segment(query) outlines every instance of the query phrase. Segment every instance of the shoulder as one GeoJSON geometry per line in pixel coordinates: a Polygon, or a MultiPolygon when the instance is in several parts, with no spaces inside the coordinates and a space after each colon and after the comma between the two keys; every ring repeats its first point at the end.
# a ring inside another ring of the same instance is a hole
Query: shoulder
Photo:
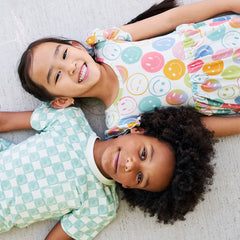
{"type": "Polygon", "coordinates": [[[34,129],[38,131],[41,131],[45,129],[49,126],[57,125],[57,124],[61,125],[66,122],[75,119],[79,119],[80,122],[83,123],[87,124],[87,122],[84,114],[80,108],[72,107],[65,108],[63,109],[58,109],[54,108],[49,104],[51,103],[43,103],[39,105],[39,106],[33,113],[31,119],[31,124],[34,129]]]}

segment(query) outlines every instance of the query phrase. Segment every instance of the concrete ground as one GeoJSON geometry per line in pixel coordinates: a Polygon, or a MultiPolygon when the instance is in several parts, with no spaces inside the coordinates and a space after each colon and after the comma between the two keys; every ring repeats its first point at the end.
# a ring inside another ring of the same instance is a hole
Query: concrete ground
{"type": "MultiPolygon", "coordinates": [[[[35,39],[48,36],[63,36],[67,38],[81,40],[83,43],[88,31],[97,27],[102,28],[122,25],[158,1],[154,0],[74,0],[0,0],[0,66],[1,71],[0,84],[0,111],[10,111],[33,110],[40,102],[22,90],[16,71],[19,58],[28,44],[35,39]]],[[[95,238],[99,240],[159,240],[236,240],[240,239],[240,179],[239,175],[240,165],[239,157],[240,153],[240,136],[235,136],[226,138],[221,138],[216,145],[216,156],[214,160],[216,164],[216,172],[211,192],[207,193],[204,201],[199,204],[193,212],[187,214],[186,221],[177,222],[173,225],[165,225],[157,223],[155,218],[148,217],[138,210],[130,211],[125,202],[121,202],[117,218],[95,238]]],[[[37,223],[23,229],[14,228],[8,233],[0,234],[0,240],[42,240],[56,222],[52,220],[37,223]]],[[[86,99],[82,105],[84,109],[88,108],[86,114],[94,130],[101,136],[105,127],[103,121],[103,106],[100,101],[86,99]]],[[[20,131],[1,135],[4,138],[17,143],[34,133],[31,131],[20,131]]],[[[183,0],[184,5],[197,0],[183,0]]]]}

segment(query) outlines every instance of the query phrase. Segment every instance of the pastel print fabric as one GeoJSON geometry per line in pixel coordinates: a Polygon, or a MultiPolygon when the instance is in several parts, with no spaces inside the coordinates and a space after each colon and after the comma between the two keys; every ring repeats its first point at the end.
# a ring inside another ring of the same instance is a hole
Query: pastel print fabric
{"type": "Polygon", "coordinates": [[[200,112],[207,115],[216,114],[224,114],[237,113],[240,107],[239,105],[240,99],[239,95],[240,89],[238,84],[240,75],[240,21],[238,15],[229,15],[194,24],[182,25],[178,27],[175,31],[167,35],[141,41],[137,42],[131,42],[131,36],[130,36],[118,29],[109,29],[102,31],[98,30],[92,33],[91,44],[94,45],[96,60],[107,64],[112,67],[119,79],[119,93],[113,104],[106,111],[106,124],[108,128],[106,135],[107,138],[125,133],[127,131],[134,126],[139,125],[139,114],[144,112],[153,110],[156,107],[178,106],[182,105],[189,106],[193,106],[200,112]]]}
{"type": "Polygon", "coordinates": [[[13,226],[24,227],[32,223],[43,220],[53,218],[61,219],[61,224],[65,232],[74,239],[93,239],[99,231],[112,221],[115,216],[118,203],[117,196],[115,189],[115,184],[110,185],[106,185],[99,181],[92,170],[89,165],[90,159],[93,155],[93,146],[97,136],[92,130],[80,108],[53,109],[48,103],[43,103],[40,107],[35,110],[32,116],[31,123],[33,128],[41,132],[14,146],[11,146],[0,153],[0,232],[9,231],[13,226]]]}
{"type": "Polygon", "coordinates": [[[239,15],[231,15],[217,18],[196,24],[188,25],[181,25],[177,30],[179,35],[182,36],[183,41],[182,41],[190,80],[192,88],[195,106],[200,112],[207,115],[218,114],[235,114],[239,112],[240,106],[240,90],[239,86],[240,68],[240,20],[239,15]]]}

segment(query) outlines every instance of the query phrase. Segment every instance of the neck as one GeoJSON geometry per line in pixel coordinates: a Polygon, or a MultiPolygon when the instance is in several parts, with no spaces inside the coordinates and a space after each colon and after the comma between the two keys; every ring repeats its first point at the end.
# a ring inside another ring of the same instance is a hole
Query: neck
{"type": "Polygon", "coordinates": [[[104,63],[101,63],[100,68],[101,66],[101,82],[100,80],[101,87],[99,87],[100,91],[98,92],[98,96],[95,97],[99,98],[101,100],[102,100],[106,107],[107,108],[114,102],[118,95],[119,89],[119,85],[117,76],[111,67],[104,63]]]}

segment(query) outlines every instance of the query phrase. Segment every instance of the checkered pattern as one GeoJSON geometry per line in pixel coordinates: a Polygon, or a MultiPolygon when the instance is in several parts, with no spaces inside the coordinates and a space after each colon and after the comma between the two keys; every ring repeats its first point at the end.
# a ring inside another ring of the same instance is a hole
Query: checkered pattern
{"type": "MultiPolygon", "coordinates": [[[[67,234],[76,239],[92,239],[105,226],[115,217],[117,205],[117,196],[115,190],[115,185],[109,186],[102,184],[95,176],[89,167],[85,153],[90,138],[96,138],[81,110],[76,108],[61,109],[57,110],[44,103],[34,112],[31,121],[32,127],[41,132],[35,135],[23,142],[17,145],[9,147],[9,143],[2,140],[0,142],[0,150],[5,150],[0,153],[0,231],[3,232],[8,230],[14,226],[24,227],[34,222],[46,219],[62,217],[61,222],[63,228],[67,234]]],[[[93,151],[92,145],[88,151],[93,151]]]]}

